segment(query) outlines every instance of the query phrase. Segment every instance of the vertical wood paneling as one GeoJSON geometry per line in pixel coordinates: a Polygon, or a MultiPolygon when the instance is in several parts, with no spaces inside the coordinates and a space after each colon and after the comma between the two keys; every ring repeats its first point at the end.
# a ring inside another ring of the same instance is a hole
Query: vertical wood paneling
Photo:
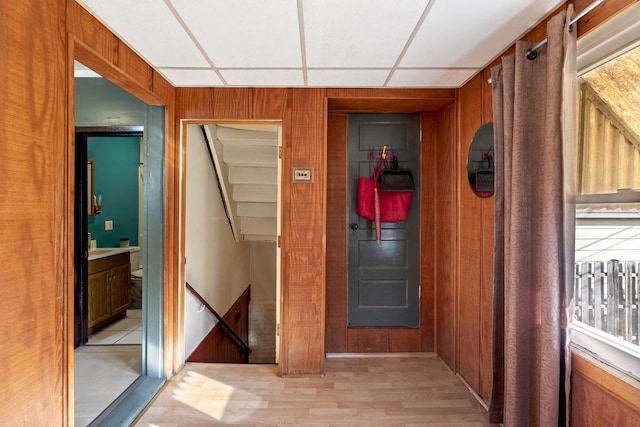
{"type": "MultiPolygon", "coordinates": [[[[180,145],[175,143],[175,89],[136,54],[75,2],[67,2],[68,42],[69,68],[73,68],[71,60],[77,59],[142,101],[152,105],[163,105],[165,109],[165,154],[166,194],[164,266],[164,312],[166,320],[164,324],[164,365],[165,375],[169,376],[180,368],[184,358],[179,314],[181,310],[183,290],[179,284],[184,282],[180,278],[184,278],[183,253],[180,249],[181,240],[180,203],[181,192],[179,168],[180,145]]],[[[73,158],[71,158],[68,168],[73,171],[73,158]]],[[[69,213],[70,222],[73,223],[73,211],[69,213]]],[[[68,241],[71,242],[73,233],[70,232],[68,241]]],[[[70,309],[67,316],[74,317],[70,309]]],[[[71,117],[74,109],[69,109],[71,117]]],[[[73,398],[73,389],[69,395],[73,398]]]]}
{"type": "Polygon", "coordinates": [[[326,101],[323,89],[292,89],[291,142],[288,148],[288,160],[285,164],[285,172],[294,166],[314,167],[314,182],[310,184],[290,184],[286,196],[289,208],[283,213],[283,226],[284,244],[283,257],[287,258],[287,267],[283,273],[286,292],[283,309],[284,321],[286,325],[283,345],[286,368],[282,374],[321,373],[324,368],[325,265],[325,247],[324,243],[326,202],[325,178],[326,158],[325,132],[326,124],[326,101]]]}
{"type": "Polygon", "coordinates": [[[370,329],[358,328],[347,328],[347,352],[350,349],[357,349],[353,352],[367,353],[391,352],[390,335],[389,330],[385,328],[374,328],[370,329]]]}
{"type": "MultiPolygon", "coordinates": [[[[176,284],[185,283],[184,242],[181,238],[184,234],[184,225],[181,221],[184,191],[180,174],[181,167],[185,160],[181,139],[177,136],[167,138],[165,150],[166,194],[174,195],[166,200],[165,222],[164,229],[174,231],[165,235],[165,266],[175,266],[175,268],[164,268],[164,308],[166,317],[175,321],[165,323],[164,345],[165,361],[165,372],[168,377],[179,370],[184,359],[184,341],[180,332],[183,328],[183,318],[180,314],[183,308],[184,294],[184,288],[176,284]]],[[[165,129],[166,135],[171,136],[177,135],[175,119],[175,90],[158,72],[153,72],[152,89],[161,99],[165,100],[165,129]]]]}
{"type": "MultiPolygon", "coordinates": [[[[588,33],[611,17],[615,15],[630,5],[637,3],[637,0],[607,0],[591,11],[578,22],[578,38],[588,33]]],[[[574,8],[577,13],[583,10],[593,2],[593,0],[574,0],[574,8]]]]}
{"type": "MultiPolygon", "coordinates": [[[[464,125],[480,117],[479,125],[493,121],[491,87],[486,80],[490,77],[490,68],[499,63],[498,58],[478,76],[466,84],[460,91],[459,111],[460,123],[458,142],[460,149],[459,176],[465,180],[460,186],[460,205],[457,212],[460,219],[459,231],[460,254],[457,260],[458,277],[458,322],[455,327],[458,358],[457,367],[462,375],[486,402],[489,397],[492,375],[491,362],[491,339],[493,284],[493,238],[494,224],[493,197],[476,202],[472,201],[465,197],[466,174],[465,161],[470,139],[464,125]],[[469,268],[469,262],[479,268],[476,273],[474,268],[469,268]],[[477,227],[479,234],[473,231],[472,227],[477,227]]],[[[603,4],[580,20],[578,27],[580,36],[634,2],[627,0],[615,0],[603,4]]],[[[546,23],[547,19],[521,38],[524,40],[537,41],[546,37],[546,23]]],[[[592,0],[577,0],[575,10],[580,11],[590,4],[592,0]]],[[[512,46],[503,55],[511,54],[513,50],[512,46]]]]}
{"type": "Polygon", "coordinates": [[[421,329],[415,328],[399,328],[397,329],[389,329],[389,351],[393,353],[404,352],[417,352],[421,351],[421,329]]]}
{"type": "Polygon", "coordinates": [[[182,88],[176,88],[176,111],[178,115],[175,120],[178,122],[182,119],[197,119],[208,120],[214,118],[214,88],[201,88],[186,87],[182,88]]]}
{"type": "MultiPolygon", "coordinates": [[[[230,337],[230,334],[219,321],[188,357],[188,362],[221,363],[235,363],[244,364],[248,363],[249,355],[240,345],[236,340],[230,337]]],[[[250,287],[248,287],[232,305],[222,318],[245,343],[249,343],[249,315],[250,287]]]]}
{"type": "Polygon", "coordinates": [[[72,182],[68,192],[66,129],[67,59],[65,36],[65,2],[49,0],[26,0],[19,2],[1,2],[0,49],[0,156],[0,192],[2,199],[0,206],[0,256],[5,260],[0,278],[0,323],[2,327],[0,361],[3,371],[0,381],[0,423],[4,425],[60,425],[65,423],[67,403],[65,393],[73,375],[67,371],[68,352],[72,351],[73,343],[66,340],[68,322],[65,313],[66,283],[73,253],[65,241],[67,209],[73,204],[72,182]]]}
{"type": "Polygon", "coordinates": [[[152,91],[153,87],[153,70],[146,62],[136,55],[134,51],[125,44],[119,40],[117,40],[117,49],[114,64],[132,79],[149,91],[152,91]]]}
{"type": "MultiPolygon", "coordinates": [[[[288,301],[289,290],[286,273],[290,267],[289,250],[287,249],[289,242],[289,237],[287,232],[288,226],[286,219],[285,213],[291,211],[291,200],[288,196],[291,190],[291,183],[289,177],[289,173],[291,162],[291,154],[290,149],[292,138],[292,114],[290,108],[285,111],[282,129],[281,190],[281,209],[279,213],[281,216],[281,226],[280,287],[279,312],[275,315],[279,316],[280,321],[279,326],[280,338],[277,344],[276,354],[278,355],[278,375],[284,375],[289,373],[287,352],[289,351],[288,338],[288,330],[286,322],[287,317],[285,313],[286,307],[285,301],[288,301]]],[[[288,105],[290,106],[292,102],[292,91],[288,91],[288,105]]]]}
{"type": "Polygon", "coordinates": [[[347,313],[347,231],[348,227],[347,208],[347,146],[348,116],[344,114],[329,114],[328,118],[327,151],[327,238],[326,285],[326,353],[342,353],[347,351],[346,337],[347,313]]]}
{"type": "Polygon", "coordinates": [[[439,356],[451,367],[455,366],[455,316],[456,310],[455,299],[456,277],[456,231],[455,222],[457,217],[456,212],[457,173],[456,168],[457,163],[455,137],[455,106],[451,105],[444,108],[437,113],[438,126],[434,168],[437,172],[436,192],[434,202],[436,206],[435,217],[437,229],[436,242],[436,251],[434,263],[436,282],[436,350],[439,356]]]}
{"type": "Polygon", "coordinates": [[[286,116],[291,106],[289,106],[291,89],[281,88],[251,88],[249,108],[250,109],[249,118],[253,119],[274,120],[280,120],[286,116]]]}
{"type": "MultiPolygon", "coordinates": [[[[72,259],[66,235],[73,232],[69,217],[73,187],[67,157],[73,148],[71,140],[66,139],[64,103],[67,99],[67,75],[64,70],[71,66],[65,59],[65,29],[70,36],[70,46],[76,43],[113,66],[103,72],[115,74],[119,64],[127,72],[120,76],[124,88],[134,93],[141,88],[147,89],[135,95],[152,104],[166,96],[156,93],[155,77],[150,90],[147,71],[133,58],[135,54],[123,48],[113,35],[75,1],[27,0],[21,2],[1,2],[0,8],[3,24],[0,28],[0,56],[6,66],[0,67],[2,86],[0,108],[0,157],[4,161],[0,173],[0,190],[4,200],[0,208],[0,220],[8,226],[1,229],[3,245],[0,250],[5,259],[16,259],[15,253],[19,251],[23,256],[5,268],[0,289],[0,319],[3,325],[13,325],[3,331],[3,345],[12,351],[2,353],[0,361],[5,368],[0,416],[5,424],[64,424],[64,401],[74,389],[67,387],[65,351],[70,348],[69,337],[64,331],[63,311],[68,299],[63,282],[74,276],[68,263],[72,259]],[[46,215],[24,215],[40,211],[43,205],[48,207],[46,215]]],[[[437,280],[438,324],[437,349],[449,365],[453,365],[453,292],[450,285],[455,278],[454,267],[448,262],[454,254],[450,218],[455,217],[455,202],[448,193],[455,181],[450,172],[455,161],[450,158],[453,122],[438,125],[438,145],[434,157],[444,164],[435,163],[439,176],[436,196],[438,233],[435,238],[438,250],[433,262],[437,280]]],[[[307,322],[308,316],[301,316],[301,327],[293,328],[284,353],[297,369],[309,370],[302,360],[319,360],[317,342],[305,344],[318,337],[318,326],[307,322]]],[[[214,89],[177,89],[180,106],[177,110],[180,118],[214,119],[214,89]]],[[[597,425],[602,416],[585,408],[597,408],[612,379],[605,376],[596,382],[588,382],[589,391],[573,403],[579,425],[597,425]]],[[[631,0],[608,0],[580,21],[579,34],[584,34],[635,1],[631,0]]],[[[269,102],[252,111],[237,104],[217,117],[223,117],[233,111],[256,118],[267,111],[269,102]]],[[[617,400],[607,403],[607,414],[628,413],[628,404],[617,400]]],[[[316,102],[297,102],[297,107],[311,108],[311,117],[324,117],[318,106],[316,102]]],[[[288,272],[288,266],[294,267],[293,275],[301,270],[283,253],[283,271],[288,272]]],[[[544,38],[544,30],[537,29],[526,37],[537,40],[544,38]]],[[[592,0],[576,0],[576,10],[583,10],[592,0]]],[[[292,294],[303,301],[308,291],[301,287],[292,294]]],[[[453,112],[438,113],[438,123],[452,117],[453,112]]],[[[286,141],[290,141],[291,129],[288,123],[283,129],[286,141]]],[[[175,189],[166,195],[169,202],[178,198],[175,189]]],[[[170,235],[184,229],[182,224],[166,231],[170,235]]],[[[308,315],[322,323],[322,313],[313,312],[308,315]]],[[[164,264],[170,269],[178,262],[173,258],[164,264]]],[[[576,390],[588,381],[578,377],[576,390]]],[[[286,195],[291,184],[285,182],[283,186],[286,195]]],[[[167,117],[170,122],[173,114],[167,109],[167,117]]],[[[292,236],[284,235],[283,241],[292,240],[292,236]]],[[[381,98],[389,93],[379,89],[381,98]]],[[[312,144],[323,145],[317,137],[312,144]]],[[[354,89],[353,93],[362,94],[364,90],[354,89]]],[[[294,241],[301,249],[304,242],[294,241]]],[[[177,169],[181,163],[177,161],[172,166],[177,169]]],[[[306,113],[296,113],[299,120],[306,113]]],[[[313,287],[316,296],[323,294],[313,287]]]]}
{"type": "Polygon", "coordinates": [[[421,170],[421,193],[420,197],[421,205],[420,234],[421,232],[420,255],[421,309],[421,351],[435,351],[435,313],[436,269],[435,261],[436,257],[436,242],[437,228],[435,212],[436,208],[436,190],[438,179],[438,168],[432,166],[437,164],[436,153],[436,147],[438,143],[437,118],[433,113],[422,114],[421,121],[422,125],[421,170]]]}
{"type": "Polygon", "coordinates": [[[572,357],[572,399],[571,410],[572,416],[571,425],[576,427],[591,426],[611,426],[630,427],[640,425],[640,387],[625,381],[595,365],[593,361],[588,360],[574,353],[572,357]]]}
{"type": "Polygon", "coordinates": [[[228,88],[214,88],[214,109],[213,111],[215,119],[228,119],[232,120],[247,119],[249,118],[249,100],[250,88],[228,88]]]}
{"type": "MultiPolygon", "coordinates": [[[[495,240],[494,231],[495,227],[494,220],[494,207],[495,197],[482,199],[482,217],[481,224],[482,228],[481,257],[482,272],[480,286],[480,320],[479,324],[480,342],[480,351],[479,366],[480,384],[477,392],[485,402],[489,402],[492,383],[493,372],[492,365],[492,332],[493,310],[493,273],[495,240]]],[[[490,75],[490,68],[483,72],[482,85],[482,123],[490,123],[493,119],[491,85],[487,82],[490,75]]]]}
{"type": "Polygon", "coordinates": [[[66,1],[67,13],[67,32],[95,51],[99,55],[107,61],[114,62],[117,54],[118,39],[76,1],[66,1]]]}
{"type": "Polygon", "coordinates": [[[459,156],[457,160],[458,186],[458,277],[457,302],[456,369],[475,390],[479,390],[480,314],[481,279],[484,266],[482,262],[482,233],[483,229],[482,200],[473,194],[468,182],[466,170],[467,156],[474,134],[482,124],[482,74],[478,74],[459,90],[458,105],[458,120],[459,156]]]}

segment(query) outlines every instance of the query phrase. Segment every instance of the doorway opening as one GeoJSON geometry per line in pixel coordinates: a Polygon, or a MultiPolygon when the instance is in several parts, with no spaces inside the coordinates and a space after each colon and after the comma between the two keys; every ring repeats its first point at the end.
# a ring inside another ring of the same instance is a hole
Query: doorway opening
{"type": "Polygon", "coordinates": [[[280,288],[280,208],[281,162],[279,154],[282,142],[281,125],[276,122],[211,122],[207,123],[185,123],[183,128],[186,135],[186,213],[185,228],[186,278],[188,285],[184,305],[185,327],[185,353],[187,361],[242,363],[278,363],[278,336],[280,288]],[[230,337],[237,333],[240,339],[230,337]],[[223,320],[217,319],[214,311],[223,320]]]}
{"type": "Polygon", "coordinates": [[[163,176],[164,162],[164,108],[149,106],[76,61],[77,74],[74,80],[75,130],[75,249],[74,336],[74,391],[75,425],[95,425],[105,422],[125,422],[135,416],[130,407],[122,410],[122,403],[127,400],[141,409],[163,383],[162,350],[163,276],[162,222],[163,214],[163,184],[148,181],[148,175],[163,176]]]}

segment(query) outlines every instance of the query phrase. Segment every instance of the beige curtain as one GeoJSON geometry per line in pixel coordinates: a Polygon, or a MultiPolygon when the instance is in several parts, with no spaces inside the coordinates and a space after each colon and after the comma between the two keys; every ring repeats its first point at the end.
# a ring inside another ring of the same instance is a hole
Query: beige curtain
{"type": "Polygon", "coordinates": [[[492,69],[493,104],[496,160],[495,193],[495,230],[496,246],[494,280],[494,332],[493,385],[489,413],[491,422],[503,422],[505,426],[547,426],[564,425],[566,416],[565,379],[568,375],[568,367],[565,362],[566,350],[567,308],[571,306],[572,270],[573,259],[574,213],[572,209],[575,186],[575,82],[575,31],[569,32],[569,18],[574,10],[570,9],[553,17],[547,25],[548,44],[538,49],[537,59],[527,60],[526,51],[535,43],[517,42],[515,55],[502,58],[502,64],[492,69]]]}

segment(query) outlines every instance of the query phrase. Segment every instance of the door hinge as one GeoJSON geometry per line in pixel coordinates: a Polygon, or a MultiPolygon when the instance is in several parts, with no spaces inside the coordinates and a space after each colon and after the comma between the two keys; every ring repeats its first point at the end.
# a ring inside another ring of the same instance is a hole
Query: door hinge
{"type": "Polygon", "coordinates": [[[281,159],[282,159],[282,146],[279,146],[278,149],[278,158],[281,159]]]}
{"type": "Polygon", "coordinates": [[[418,291],[419,294],[418,296],[420,300],[421,298],[421,286],[419,286],[418,289],[419,293],[418,291]]]}
{"type": "Polygon", "coordinates": [[[280,336],[280,326],[278,322],[276,325],[276,336],[280,336]]]}
{"type": "Polygon", "coordinates": [[[277,237],[277,247],[280,248],[281,246],[281,237],[279,234],[277,237]]]}

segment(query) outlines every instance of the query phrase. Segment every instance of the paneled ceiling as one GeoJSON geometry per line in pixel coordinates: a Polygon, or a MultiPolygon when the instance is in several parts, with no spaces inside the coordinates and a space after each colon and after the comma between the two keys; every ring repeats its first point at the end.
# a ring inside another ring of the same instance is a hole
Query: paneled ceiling
{"type": "Polygon", "coordinates": [[[505,49],[561,4],[563,0],[236,0],[76,0],[175,86],[330,87],[459,87],[487,65],[505,49]]]}

